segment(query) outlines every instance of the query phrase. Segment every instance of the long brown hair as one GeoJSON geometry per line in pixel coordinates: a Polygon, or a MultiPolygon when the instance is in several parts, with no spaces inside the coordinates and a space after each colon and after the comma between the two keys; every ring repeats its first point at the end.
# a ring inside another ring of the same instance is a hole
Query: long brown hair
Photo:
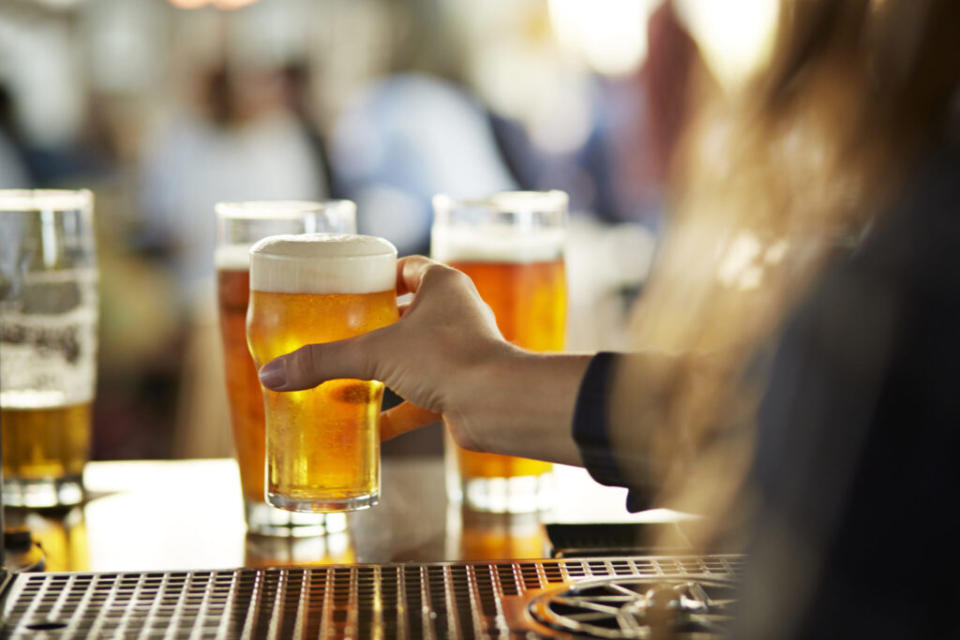
{"type": "MultiPolygon", "coordinates": [[[[662,489],[660,504],[712,515],[727,511],[751,456],[754,408],[763,391],[762,376],[746,380],[744,372],[775,339],[783,321],[837,248],[856,241],[876,223],[916,161],[942,139],[960,74],[960,2],[947,0],[782,0],[776,44],[767,68],[745,87],[732,93],[715,84],[704,67],[692,74],[695,108],[675,156],[670,221],[655,271],[632,321],[633,348],[641,352],[664,351],[677,355],[664,368],[643,357],[626,360],[618,375],[611,408],[616,423],[637,425],[614,436],[617,446],[643,451],[653,463],[645,471],[662,489]]],[[[634,478],[641,485],[652,479],[634,478]]]]}

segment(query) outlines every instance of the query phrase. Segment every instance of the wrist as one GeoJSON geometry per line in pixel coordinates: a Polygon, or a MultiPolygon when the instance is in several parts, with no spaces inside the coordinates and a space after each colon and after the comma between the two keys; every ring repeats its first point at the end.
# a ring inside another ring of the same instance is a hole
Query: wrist
{"type": "Polygon", "coordinates": [[[457,379],[447,387],[456,391],[456,395],[448,399],[443,413],[457,444],[471,450],[483,452],[500,452],[500,441],[491,426],[495,424],[502,405],[509,402],[508,389],[517,383],[519,366],[526,353],[509,343],[503,342],[486,351],[484,358],[476,358],[456,372],[457,379]]]}
{"type": "Polygon", "coordinates": [[[592,356],[584,354],[548,354],[529,352],[507,344],[488,358],[468,368],[466,384],[458,387],[467,390],[468,395],[459,402],[461,409],[456,416],[466,441],[460,444],[482,451],[527,457],[569,464],[581,464],[579,452],[572,435],[572,421],[580,383],[592,356]]]}

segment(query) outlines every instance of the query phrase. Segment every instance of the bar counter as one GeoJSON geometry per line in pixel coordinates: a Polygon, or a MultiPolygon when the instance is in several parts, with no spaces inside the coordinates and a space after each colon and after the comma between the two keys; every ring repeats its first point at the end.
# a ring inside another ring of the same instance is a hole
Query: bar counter
{"type": "Polygon", "coordinates": [[[65,512],[7,511],[8,522],[19,520],[27,525],[43,549],[47,571],[146,571],[220,569],[225,568],[423,561],[483,560],[548,557],[550,550],[543,522],[639,522],[671,518],[670,512],[626,513],[624,506],[625,490],[597,486],[583,470],[560,466],[557,473],[559,504],[550,512],[514,516],[465,512],[446,501],[441,458],[384,458],[381,503],[374,508],[349,514],[347,531],[307,538],[285,540],[245,534],[237,469],[233,460],[133,461],[89,463],[84,477],[91,498],[83,505],[65,512]]]}

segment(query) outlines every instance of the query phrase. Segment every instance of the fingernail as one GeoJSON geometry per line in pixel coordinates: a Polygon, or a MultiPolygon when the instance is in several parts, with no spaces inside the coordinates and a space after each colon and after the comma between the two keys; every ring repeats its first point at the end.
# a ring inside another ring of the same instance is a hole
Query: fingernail
{"type": "Polygon", "coordinates": [[[283,386],[286,381],[284,366],[282,360],[277,359],[267,363],[261,367],[258,374],[260,381],[264,386],[272,389],[276,389],[283,386]]]}

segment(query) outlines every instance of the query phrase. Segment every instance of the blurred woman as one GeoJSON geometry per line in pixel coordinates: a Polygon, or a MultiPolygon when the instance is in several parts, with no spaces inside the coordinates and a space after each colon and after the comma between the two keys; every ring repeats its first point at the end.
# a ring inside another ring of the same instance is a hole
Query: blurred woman
{"type": "MultiPolygon", "coordinates": [[[[953,614],[960,599],[953,545],[960,535],[956,519],[942,514],[960,483],[960,394],[956,393],[960,355],[960,150],[949,126],[960,74],[960,4],[950,0],[783,0],[773,61],[751,84],[732,92],[704,79],[694,87],[698,106],[675,155],[671,225],[655,273],[633,320],[634,351],[629,355],[532,354],[506,344],[466,276],[417,256],[401,261],[398,289],[417,293],[398,324],[352,340],[305,347],[264,367],[260,379],[275,390],[300,389],[337,377],[377,378],[423,409],[438,413],[461,446],[585,466],[601,482],[630,487],[629,507],[668,506],[706,515],[697,541],[703,551],[733,544],[749,552],[735,637],[955,637],[960,630],[953,614]]],[[[384,437],[394,436],[432,417],[428,412],[403,405],[383,415],[384,437]]]]}

